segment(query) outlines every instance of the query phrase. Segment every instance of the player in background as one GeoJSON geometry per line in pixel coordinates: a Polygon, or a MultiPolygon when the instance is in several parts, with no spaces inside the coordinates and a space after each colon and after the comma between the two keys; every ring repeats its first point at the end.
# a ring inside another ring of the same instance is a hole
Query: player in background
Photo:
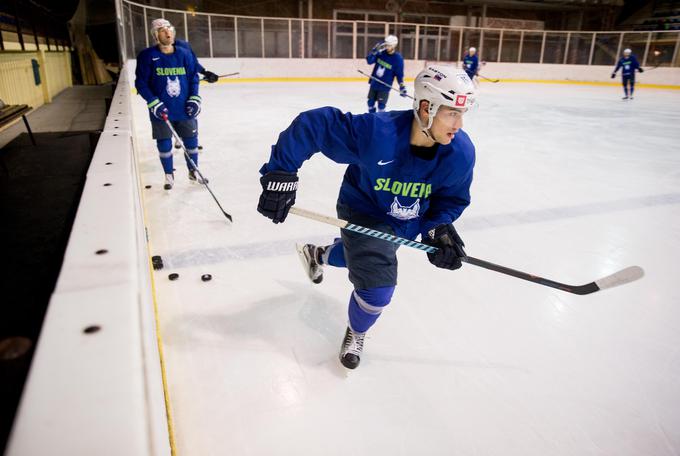
{"type": "Polygon", "coordinates": [[[475,79],[478,75],[479,71],[479,62],[475,47],[470,47],[469,49],[463,58],[463,68],[471,80],[475,81],[475,79]]]}
{"type": "Polygon", "coordinates": [[[370,87],[368,95],[368,104],[369,112],[376,112],[375,102],[378,102],[378,112],[384,112],[391,88],[395,76],[398,82],[400,90],[400,95],[403,97],[407,96],[406,88],[403,80],[404,64],[403,58],[400,53],[395,50],[398,43],[398,38],[393,35],[388,35],[385,40],[376,44],[366,58],[367,64],[375,64],[374,68],[372,72],[372,76],[383,83],[383,84],[373,79],[369,80],[370,87]]]}
{"type": "MultiPolygon", "coordinates": [[[[155,22],[157,26],[152,28],[151,33],[157,44],[140,52],[137,59],[135,86],[138,92],[145,100],[149,109],[153,137],[157,142],[160,158],[165,174],[164,189],[169,190],[174,186],[174,179],[171,132],[163,120],[164,116],[168,118],[181,138],[193,162],[198,166],[198,127],[196,118],[201,110],[201,98],[198,93],[199,89],[199,81],[195,56],[185,48],[173,46],[175,34],[174,27],[168,22],[155,22]]],[[[203,182],[187,158],[190,181],[203,182]]]]}
{"type": "MultiPolygon", "coordinates": [[[[337,203],[337,216],[353,223],[413,240],[420,234],[423,242],[440,249],[428,255],[429,261],[437,267],[454,270],[460,267],[464,244],[452,224],[469,204],[475,152],[472,142],[462,128],[464,114],[475,101],[475,88],[466,73],[451,67],[430,65],[417,76],[414,85],[414,102],[412,110],[356,115],[328,107],[303,112],[279,136],[268,161],[260,168],[262,190],[257,210],[275,223],[284,222],[295,199],[298,182],[297,170],[316,152],[320,151],[334,162],[347,165],[337,203]]],[[[307,274],[314,284],[322,282],[324,265],[348,268],[350,281],[354,288],[349,300],[349,321],[339,354],[341,363],[351,370],[359,365],[365,335],[391,300],[397,283],[397,244],[341,229],[341,238],[327,246],[299,245],[298,250],[307,274]]]]}
{"type": "Polygon", "coordinates": [[[620,67],[622,70],[622,82],[624,90],[624,100],[629,99],[633,100],[633,96],[635,81],[635,70],[637,70],[641,73],[645,71],[639,64],[636,58],[632,53],[631,49],[624,49],[623,55],[619,60],[611,76],[612,80],[615,76],[620,67]]]}
{"type": "MultiPolygon", "coordinates": [[[[195,61],[195,65],[197,72],[204,76],[203,80],[205,80],[209,83],[214,83],[218,81],[219,77],[218,75],[205,69],[199,62],[189,43],[186,41],[175,39],[174,44],[175,47],[181,47],[186,49],[190,52],[193,57],[195,61]]],[[[165,19],[159,18],[152,21],[151,26],[151,30],[158,29],[165,27],[169,28],[172,27],[171,23],[165,19]]]]}

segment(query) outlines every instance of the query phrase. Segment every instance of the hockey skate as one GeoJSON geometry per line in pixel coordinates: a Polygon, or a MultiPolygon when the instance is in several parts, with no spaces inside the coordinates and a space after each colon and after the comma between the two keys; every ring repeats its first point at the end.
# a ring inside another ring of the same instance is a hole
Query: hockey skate
{"type": "Polygon", "coordinates": [[[311,244],[296,244],[296,248],[301,262],[309,278],[313,283],[318,284],[322,282],[323,278],[323,267],[320,263],[318,257],[324,248],[315,246],[311,244]]]}
{"type": "Polygon", "coordinates": [[[209,182],[207,178],[203,178],[193,169],[189,171],[189,175],[188,176],[191,181],[201,184],[206,184],[209,182]]]}
{"type": "Polygon", "coordinates": [[[165,183],[163,187],[166,190],[171,190],[174,184],[174,174],[165,174],[165,183]]]}
{"type": "Polygon", "coordinates": [[[348,325],[339,355],[339,358],[343,366],[349,369],[355,369],[359,364],[363,348],[365,333],[355,333],[348,325]]]}

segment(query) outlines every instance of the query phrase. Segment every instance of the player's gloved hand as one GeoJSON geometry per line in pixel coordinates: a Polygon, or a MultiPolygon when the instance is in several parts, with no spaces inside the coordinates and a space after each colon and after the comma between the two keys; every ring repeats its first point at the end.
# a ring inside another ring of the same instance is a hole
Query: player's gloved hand
{"type": "Polygon", "coordinates": [[[407,97],[407,91],[406,87],[403,83],[401,84],[400,85],[400,96],[405,97],[407,97]]]}
{"type": "Polygon", "coordinates": [[[185,111],[188,117],[193,118],[197,117],[201,110],[201,100],[200,96],[196,95],[191,95],[185,104],[185,111]]]}
{"type": "Polygon", "coordinates": [[[204,77],[203,79],[207,81],[209,83],[214,83],[218,81],[219,77],[218,75],[214,73],[207,70],[202,71],[201,73],[204,77]]]}
{"type": "Polygon", "coordinates": [[[616,74],[614,73],[612,73],[611,76],[612,79],[616,77],[616,74]]]}
{"type": "Polygon", "coordinates": [[[386,49],[387,44],[383,41],[382,41],[375,44],[371,51],[373,54],[377,54],[386,49]]]}
{"type": "Polygon", "coordinates": [[[169,111],[162,101],[157,99],[149,105],[149,109],[154,117],[160,120],[162,120],[169,115],[169,111]]]}
{"type": "Polygon", "coordinates": [[[638,68],[640,69],[638,69],[640,73],[643,73],[644,71],[645,70],[641,67],[638,68]]]}
{"type": "Polygon", "coordinates": [[[284,222],[290,209],[295,204],[296,193],[298,186],[298,177],[296,173],[281,171],[271,171],[262,176],[260,180],[263,190],[260,196],[257,209],[264,216],[271,219],[275,223],[280,223],[284,222]]]}
{"type": "Polygon", "coordinates": [[[465,257],[466,255],[463,249],[464,243],[456,231],[452,224],[442,224],[429,231],[427,236],[423,236],[423,243],[437,247],[437,252],[427,254],[430,262],[437,267],[447,269],[454,270],[462,267],[461,258],[465,257]]]}

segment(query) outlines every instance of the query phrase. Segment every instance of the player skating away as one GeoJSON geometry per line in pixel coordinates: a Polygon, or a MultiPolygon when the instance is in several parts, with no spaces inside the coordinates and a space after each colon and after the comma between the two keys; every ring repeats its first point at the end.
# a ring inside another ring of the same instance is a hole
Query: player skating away
{"type": "MultiPolygon", "coordinates": [[[[460,268],[464,244],[452,224],[470,203],[469,191],[475,160],[475,149],[468,135],[462,130],[463,115],[474,102],[474,86],[465,72],[449,67],[431,65],[416,77],[413,110],[355,115],[327,107],[301,113],[279,137],[271,152],[270,159],[260,170],[263,189],[257,210],[275,223],[284,222],[295,199],[298,182],[297,170],[318,150],[337,163],[348,164],[337,203],[337,216],[352,223],[413,240],[420,234],[423,241],[438,248],[437,252],[428,255],[430,262],[439,268],[454,269],[460,268]]],[[[397,250],[399,245],[343,229],[340,238],[328,246],[303,245],[299,249],[310,280],[321,283],[324,265],[348,268],[350,280],[354,288],[349,301],[349,322],[339,356],[344,366],[352,370],[359,365],[365,335],[391,300],[397,281],[397,250]]]]}
{"type": "Polygon", "coordinates": [[[626,49],[623,51],[623,55],[618,61],[614,71],[611,76],[611,78],[615,78],[617,70],[622,69],[622,82],[624,90],[624,100],[629,99],[633,100],[633,96],[635,81],[635,70],[637,70],[641,73],[645,71],[640,65],[630,49],[626,49]]]}
{"type": "MultiPolygon", "coordinates": [[[[185,48],[173,46],[176,29],[167,21],[161,22],[155,21],[151,33],[158,44],[141,51],[137,58],[135,87],[140,95],[146,100],[150,113],[153,137],[157,142],[160,158],[165,174],[164,189],[169,190],[174,186],[174,180],[171,132],[163,120],[164,116],[168,118],[183,141],[189,155],[195,164],[198,164],[198,126],[196,118],[201,110],[201,99],[199,95],[199,80],[195,56],[185,48]]],[[[189,180],[204,183],[194,170],[188,159],[189,180]]]]}
{"type": "Polygon", "coordinates": [[[367,64],[375,64],[374,68],[372,72],[372,77],[369,81],[370,87],[367,99],[368,107],[371,113],[376,112],[375,104],[377,100],[378,106],[377,110],[381,112],[385,110],[387,101],[389,97],[389,92],[395,78],[397,79],[400,89],[400,95],[404,98],[407,94],[403,79],[404,62],[400,53],[395,50],[398,43],[398,38],[393,35],[388,35],[384,41],[376,44],[366,58],[367,64]]]}
{"type": "Polygon", "coordinates": [[[463,68],[466,73],[470,79],[474,81],[478,75],[479,71],[479,62],[475,47],[470,47],[467,52],[463,58],[463,68]]]}

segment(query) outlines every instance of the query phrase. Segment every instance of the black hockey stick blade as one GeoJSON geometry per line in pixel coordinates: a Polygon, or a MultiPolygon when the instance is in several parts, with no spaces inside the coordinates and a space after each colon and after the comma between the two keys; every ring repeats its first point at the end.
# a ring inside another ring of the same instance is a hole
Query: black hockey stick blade
{"type": "Polygon", "coordinates": [[[579,295],[584,295],[593,293],[604,289],[611,288],[629,283],[644,277],[644,270],[638,266],[631,266],[623,269],[615,273],[583,285],[571,285],[558,282],[538,276],[499,265],[483,260],[468,256],[468,257],[460,259],[464,262],[535,283],[554,288],[567,292],[579,295]]]}
{"type": "Polygon", "coordinates": [[[480,75],[477,75],[481,78],[488,81],[493,83],[497,83],[500,82],[500,79],[494,79],[488,78],[484,76],[480,75]]]}

